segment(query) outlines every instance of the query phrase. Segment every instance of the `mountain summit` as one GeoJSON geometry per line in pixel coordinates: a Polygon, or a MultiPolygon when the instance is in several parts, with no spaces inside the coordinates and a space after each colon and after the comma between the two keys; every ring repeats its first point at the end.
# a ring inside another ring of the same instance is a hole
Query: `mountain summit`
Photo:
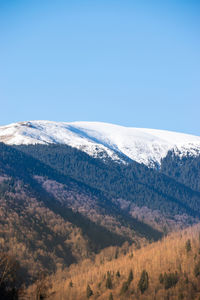
{"type": "Polygon", "coordinates": [[[200,137],[192,135],[168,131],[142,128],[131,128],[112,124],[97,122],[63,122],[41,121],[29,121],[25,122],[14,123],[6,126],[0,126],[0,142],[10,145],[50,144],[66,144],[81,150],[94,157],[99,157],[103,159],[110,158],[115,161],[124,162],[132,160],[142,163],[148,166],[159,166],[163,158],[167,155],[168,151],[173,150],[178,156],[196,156],[200,154],[200,137]]]}

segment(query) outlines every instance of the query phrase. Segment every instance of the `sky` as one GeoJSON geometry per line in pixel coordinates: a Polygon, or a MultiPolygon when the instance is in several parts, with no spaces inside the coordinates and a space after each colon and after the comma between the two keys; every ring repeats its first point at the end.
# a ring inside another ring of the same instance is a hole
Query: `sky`
{"type": "Polygon", "coordinates": [[[30,120],[75,121],[99,121],[134,127],[140,127],[170,130],[200,135],[200,1],[190,0],[145,0],[73,0],[69,1],[65,0],[0,0],[0,126],[15,122],[30,120]]]}

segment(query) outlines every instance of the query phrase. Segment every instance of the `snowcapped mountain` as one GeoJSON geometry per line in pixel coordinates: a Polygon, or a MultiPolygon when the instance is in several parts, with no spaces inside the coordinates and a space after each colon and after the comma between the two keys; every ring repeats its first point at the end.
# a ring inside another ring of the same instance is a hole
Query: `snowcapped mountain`
{"type": "Polygon", "coordinates": [[[149,166],[160,165],[161,159],[165,157],[169,150],[174,150],[178,155],[183,156],[188,155],[195,156],[200,155],[200,137],[186,134],[160,130],[137,128],[132,128],[116,125],[98,122],[73,122],[69,123],[65,122],[39,121],[31,121],[29,122],[21,122],[0,127],[0,142],[10,145],[33,144],[65,144],[79,149],[94,157],[99,157],[104,158],[109,157],[114,160],[124,162],[130,159],[149,166]]]}

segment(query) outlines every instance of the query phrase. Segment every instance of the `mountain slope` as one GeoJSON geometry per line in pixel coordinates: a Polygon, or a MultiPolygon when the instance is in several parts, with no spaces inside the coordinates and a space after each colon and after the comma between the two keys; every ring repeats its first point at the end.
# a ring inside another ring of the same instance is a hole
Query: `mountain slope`
{"type": "Polygon", "coordinates": [[[61,173],[38,160],[10,146],[0,143],[0,250],[15,254],[25,270],[29,269],[29,275],[34,277],[39,269],[49,272],[54,271],[56,268],[66,266],[85,257],[90,257],[96,252],[111,245],[122,245],[125,241],[132,242],[136,244],[147,239],[156,240],[160,238],[162,234],[148,225],[138,220],[124,212],[102,192],[61,173]]]}
{"type": "Polygon", "coordinates": [[[162,230],[166,228],[173,230],[177,227],[184,225],[189,224],[199,218],[200,214],[200,193],[196,192],[166,175],[162,174],[156,170],[152,169],[133,161],[127,165],[119,165],[111,160],[103,163],[101,159],[93,158],[81,151],[66,145],[53,145],[26,145],[14,146],[18,149],[28,154],[41,161],[52,168],[65,175],[70,176],[78,181],[86,184],[91,187],[101,191],[110,201],[127,213],[162,230]]]}
{"type": "MultiPolygon", "coordinates": [[[[199,299],[200,295],[200,259],[199,252],[200,242],[199,237],[200,223],[183,231],[177,232],[170,235],[161,241],[156,242],[137,250],[130,248],[126,254],[120,255],[116,258],[116,249],[111,248],[103,251],[95,257],[95,261],[83,261],[82,263],[72,265],[70,269],[59,272],[53,276],[49,277],[47,282],[50,287],[47,292],[46,288],[43,292],[47,295],[49,300],[58,300],[64,298],[67,294],[67,299],[72,300],[83,300],[88,299],[87,294],[88,283],[94,294],[89,299],[96,299],[103,300],[114,299],[127,300],[131,299],[146,300],[153,299],[160,300],[166,299],[175,300],[180,299],[191,300],[199,299]],[[143,270],[147,271],[148,277],[147,281],[143,276],[143,284],[139,284],[143,270]],[[191,247],[187,249],[188,241],[191,247]]],[[[31,296],[35,295],[37,285],[33,285],[27,292],[27,296],[31,296]]]]}
{"type": "Polygon", "coordinates": [[[121,245],[125,242],[133,242],[136,247],[153,240],[157,240],[167,233],[200,221],[199,169],[199,137],[154,130],[127,128],[110,124],[77,122],[73,123],[60,123],[41,121],[13,124],[0,128],[0,159],[0,250],[13,252],[22,263],[25,273],[29,267],[31,272],[30,276],[35,275],[36,270],[40,269],[48,272],[91,256],[105,247],[121,245]],[[159,168],[148,168],[155,165],[159,168]]]}
{"type": "Polygon", "coordinates": [[[31,144],[66,144],[70,146],[75,147],[85,152],[94,157],[99,157],[105,159],[109,157],[114,160],[124,162],[132,160],[151,166],[159,166],[162,158],[166,157],[169,150],[173,150],[181,156],[188,155],[195,156],[200,154],[200,137],[179,133],[159,130],[136,128],[130,128],[111,124],[94,122],[82,122],[62,123],[46,121],[33,121],[29,122],[23,122],[0,127],[0,141],[10,145],[31,144]]]}
{"type": "Polygon", "coordinates": [[[193,156],[187,155],[183,157],[181,157],[176,153],[173,151],[169,151],[167,155],[162,161],[160,169],[160,173],[161,172],[171,177],[196,191],[200,192],[200,156],[193,156]]]}

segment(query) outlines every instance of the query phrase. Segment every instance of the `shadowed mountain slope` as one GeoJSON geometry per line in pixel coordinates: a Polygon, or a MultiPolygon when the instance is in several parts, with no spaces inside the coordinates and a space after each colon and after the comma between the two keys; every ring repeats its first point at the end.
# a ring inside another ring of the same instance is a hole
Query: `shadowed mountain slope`
{"type": "Polygon", "coordinates": [[[90,257],[99,250],[112,245],[121,245],[126,241],[138,243],[145,239],[159,239],[162,235],[159,231],[129,215],[113,202],[106,197],[103,192],[89,186],[61,173],[38,160],[14,148],[0,143],[0,191],[1,211],[0,228],[1,250],[15,253],[25,270],[29,270],[29,276],[35,276],[37,270],[53,271],[60,266],[68,265],[85,257],[90,257]]]}

